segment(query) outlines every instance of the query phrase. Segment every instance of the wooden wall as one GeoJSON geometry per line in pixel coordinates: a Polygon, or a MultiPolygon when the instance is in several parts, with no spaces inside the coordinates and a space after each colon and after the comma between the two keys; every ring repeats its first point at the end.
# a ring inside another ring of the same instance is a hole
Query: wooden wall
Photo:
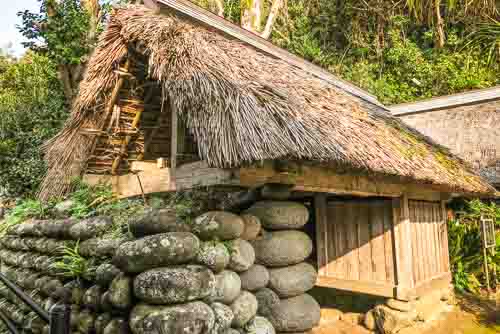
{"type": "Polygon", "coordinates": [[[443,201],[436,202],[417,200],[408,200],[407,196],[393,199],[365,199],[327,200],[325,195],[320,195],[315,200],[318,264],[319,276],[317,285],[351,291],[407,300],[426,293],[430,290],[448,285],[450,281],[447,233],[447,228],[443,201]]]}
{"type": "Polygon", "coordinates": [[[447,227],[442,206],[440,202],[433,202],[409,200],[408,204],[410,225],[411,227],[413,263],[412,262],[413,273],[412,277],[415,285],[427,281],[440,276],[444,273],[449,272],[449,262],[447,232],[447,227]]]}
{"type": "Polygon", "coordinates": [[[326,257],[322,274],[342,279],[353,280],[385,282],[394,283],[394,269],[392,249],[392,208],[390,200],[362,201],[335,202],[327,203],[327,224],[326,228],[327,248],[326,257]]]}

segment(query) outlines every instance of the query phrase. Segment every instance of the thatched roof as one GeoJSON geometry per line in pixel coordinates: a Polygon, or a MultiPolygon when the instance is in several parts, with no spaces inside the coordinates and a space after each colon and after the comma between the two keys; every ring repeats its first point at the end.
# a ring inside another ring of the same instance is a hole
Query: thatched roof
{"type": "Polygon", "coordinates": [[[394,176],[417,183],[440,185],[451,191],[473,193],[488,193],[493,189],[472,171],[465,163],[415,130],[408,127],[378,104],[349,93],[328,81],[283,60],[272,56],[212,28],[195,22],[183,16],[156,14],[141,6],[129,6],[115,10],[91,60],[70,118],[62,132],[47,144],[47,160],[50,168],[42,189],[41,197],[62,193],[66,189],[61,183],[68,175],[82,173],[87,159],[95,145],[81,130],[105,122],[104,115],[105,105],[118,78],[116,70],[129,54],[138,53],[148,58],[149,77],[161,84],[165,100],[178,110],[197,142],[200,156],[212,166],[226,168],[271,159],[305,160],[332,166],[344,166],[356,171],[394,176]]]}

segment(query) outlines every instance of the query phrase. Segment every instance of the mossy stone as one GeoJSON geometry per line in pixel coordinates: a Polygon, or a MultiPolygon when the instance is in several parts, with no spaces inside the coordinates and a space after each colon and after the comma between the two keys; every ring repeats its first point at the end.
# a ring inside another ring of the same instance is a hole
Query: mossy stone
{"type": "Polygon", "coordinates": [[[269,230],[277,230],[300,229],[306,224],[309,218],[309,211],[303,204],[295,202],[285,201],[261,201],[256,203],[245,212],[256,216],[259,218],[263,227],[269,230]]]}
{"type": "Polygon", "coordinates": [[[113,263],[122,270],[129,273],[139,273],[149,269],[170,265],[186,263],[194,259],[198,251],[200,243],[199,239],[193,234],[188,232],[172,232],[149,236],[133,241],[125,242],[120,246],[113,259],[113,263]]]}
{"type": "Polygon", "coordinates": [[[281,267],[293,265],[302,262],[311,255],[313,248],[313,244],[308,235],[300,231],[288,230],[286,231],[278,231],[267,233],[257,239],[252,241],[251,243],[255,251],[256,262],[267,267],[281,267]]]}
{"type": "Polygon", "coordinates": [[[242,234],[244,230],[244,222],[239,216],[229,212],[221,211],[212,211],[203,214],[194,219],[192,223],[192,231],[198,235],[203,240],[211,240],[216,238],[220,240],[231,240],[239,238],[242,234]]]}
{"type": "Polygon", "coordinates": [[[122,273],[115,277],[111,283],[109,289],[109,301],[114,307],[118,309],[125,310],[131,307],[133,294],[132,289],[133,281],[131,277],[129,277],[122,273]]]}
{"type": "Polygon", "coordinates": [[[314,298],[307,294],[297,296],[287,299],[282,299],[278,305],[272,308],[271,312],[266,316],[273,325],[276,331],[283,332],[300,332],[307,331],[316,326],[320,320],[320,306],[314,299],[314,298]]]}
{"type": "Polygon", "coordinates": [[[250,320],[254,318],[257,313],[258,306],[258,302],[255,296],[251,293],[247,291],[242,291],[238,297],[231,303],[230,307],[233,313],[234,317],[232,322],[232,326],[237,328],[241,328],[245,326],[250,320]]]}
{"type": "Polygon", "coordinates": [[[269,282],[270,277],[269,272],[266,267],[258,264],[255,264],[246,271],[240,273],[240,277],[243,290],[251,291],[255,291],[263,288],[267,286],[269,282]]]}

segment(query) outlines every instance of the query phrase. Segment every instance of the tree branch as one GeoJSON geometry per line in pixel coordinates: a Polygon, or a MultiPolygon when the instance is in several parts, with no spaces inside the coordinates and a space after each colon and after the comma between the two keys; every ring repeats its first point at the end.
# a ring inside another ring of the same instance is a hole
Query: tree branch
{"type": "Polygon", "coordinates": [[[273,27],[274,24],[279,12],[283,5],[284,1],[285,0],[273,0],[272,6],[270,10],[269,16],[268,16],[265,28],[261,35],[264,39],[268,39],[271,35],[273,27]]]}

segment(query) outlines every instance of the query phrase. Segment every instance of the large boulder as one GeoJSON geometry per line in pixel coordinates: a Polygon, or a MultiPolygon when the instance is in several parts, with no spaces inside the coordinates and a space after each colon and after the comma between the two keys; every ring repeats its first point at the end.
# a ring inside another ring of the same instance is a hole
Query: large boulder
{"type": "Polygon", "coordinates": [[[230,304],[240,295],[241,291],[241,280],[238,274],[232,271],[224,270],[215,276],[216,280],[216,285],[214,290],[210,296],[209,295],[207,299],[212,302],[221,302],[225,304],[230,304]]]}
{"type": "Polygon", "coordinates": [[[193,220],[192,224],[192,229],[202,240],[209,240],[217,238],[221,240],[230,240],[239,238],[242,234],[244,230],[244,222],[239,216],[229,212],[221,211],[213,211],[202,214],[193,220]]]}
{"type": "Polygon", "coordinates": [[[128,324],[126,320],[121,318],[115,318],[110,321],[104,329],[103,334],[128,334],[129,332],[129,328],[128,324]]]}
{"type": "Polygon", "coordinates": [[[313,288],[316,282],[317,277],[317,273],[314,267],[307,263],[303,262],[292,266],[277,268],[269,270],[269,288],[273,289],[281,298],[288,298],[302,294],[313,288]]]}
{"type": "Polygon", "coordinates": [[[41,233],[42,234],[47,237],[61,239],[70,239],[71,235],[70,231],[73,226],[79,223],[79,220],[69,219],[61,219],[59,220],[50,220],[46,221],[45,220],[43,224],[39,224],[38,228],[41,233]]]}
{"type": "Polygon", "coordinates": [[[79,248],[79,253],[85,257],[110,257],[114,256],[116,251],[119,247],[125,240],[124,239],[102,238],[91,238],[80,243],[79,248]]]}
{"type": "Polygon", "coordinates": [[[278,332],[302,332],[307,331],[316,326],[320,320],[320,307],[314,298],[307,294],[303,294],[303,295],[281,300],[278,306],[274,307],[268,315],[266,316],[278,332]]]}
{"type": "Polygon", "coordinates": [[[219,333],[227,329],[231,326],[234,316],[233,312],[230,307],[224,304],[217,302],[210,304],[214,312],[215,316],[215,321],[214,332],[219,333]]]}
{"type": "Polygon", "coordinates": [[[111,304],[114,308],[125,310],[131,307],[133,294],[132,291],[132,278],[127,276],[122,273],[115,277],[111,283],[109,289],[109,300],[111,304]]]}
{"type": "Polygon", "coordinates": [[[263,288],[267,286],[269,282],[270,276],[269,272],[266,267],[258,264],[254,264],[254,265],[244,272],[240,273],[240,277],[243,290],[251,291],[255,291],[263,288]]]}
{"type": "Polygon", "coordinates": [[[262,201],[256,203],[245,212],[256,216],[259,218],[263,227],[270,230],[278,230],[299,229],[307,223],[309,216],[309,211],[303,204],[295,202],[283,201],[262,201]]]}
{"type": "Polygon", "coordinates": [[[95,311],[99,310],[100,304],[100,297],[102,292],[100,287],[97,285],[95,285],[87,289],[82,298],[82,302],[84,306],[91,310],[95,311]]]}
{"type": "Polygon", "coordinates": [[[136,237],[144,237],[142,236],[157,234],[171,232],[190,232],[191,230],[190,226],[177,217],[175,211],[167,209],[151,209],[146,211],[141,215],[134,218],[129,221],[129,227],[132,234],[136,237]]]}
{"type": "Polygon", "coordinates": [[[373,313],[378,330],[382,333],[387,334],[395,334],[405,328],[412,326],[417,318],[417,312],[415,311],[408,312],[398,311],[391,308],[385,305],[378,305],[373,309],[373,313]]]}
{"type": "Polygon", "coordinates": [[[229,268],[237,272],[242,272],[247,270],[254,264],[255,260],[255,252],[253,247],[248,241],[240,239],[236,239],[229,243],[230,253],[230,257],[229,268]]]}
{"type": "Polygon", "coordinates": [[[255,252],[257,263],[270,267],[279,267],[288,266],[302,262],[311,255],[313,248],[313,244],[308,235],[300,231],[287,230],[289,231],[278,231],[265,234],[252,242],[255,252]]]}
{"type": "Polygon", "coordinates": [[[236,298],[230,306],[234,316],[232,323],[232,327],[240,328],[244,327],[250,320],[254,318],[257,313],[258,306],[258,302],[255,296],[251,293],[246,291],[242,291],[240,295],[236,298]]]}
{"type": "Polygon", "coordinates": [[[260,219],[257,217],[253,215],[249,214],[242,214],[241,217],[244,223],[244,231],[240,238],[248,241],[256,239],[259,235],[262,229],[260,219]]]}
{"type": "Polygon", "coordinates": [[[108,263],[106,263],[99,265],[96,269],[96,283],[101,286],[107,288],[114,278],[118,276],[121,272],[117,267],[112,264],[108,263]]]}
{"type": "Polygon", "coordinates": [[[103,334],[105,329],[107,325],[111,322],[112,318],[110,313],[103,313],[98,316],[97,317],[95,321],[95,334],[103,334]]]}
{"type": "Polygon", "coordinates": [[[244,328],[246,333],[251,334],[275,334],[275,330],[273,326],[269,320],[264,317],[258,316],[257,316],[251,320],[246,324],[244,328]]]}
{"type": "Polygon", "coordinates": [[[129,324],[134,334],[158,334],[171,333],[194,334],[209,334],[213,329],[215,322],[215,316],[211,307],[201,301],[196,301],[185,304],[180,304],[169,306],[153,306],[142,304],[135,306],[130,315],[130,319],[129,324]]]}
{"type": "Polygon", "coordinates": [[[95,217],[83,220],[75,224],[69,229],[69,233],[72,239],[81,241],[96,237],[104,233],[109,230],[112,226],[112,221],[110,217],[95,217]]]}
{"type": "Polygon", "coordinates": [[[126,272],[137,273],[150,269],[163,266],[186,263],[195,258],[199,248],[200,241],[194,234],[187,232],[171,232],[149,236],[133,241],[123,243],[117,251],[113,259],[114,264],[126,272]]]}
{"type": "Polygon", "coordinates": [[[153,269],[142,273],[135,278],[134,283],[134,292],[136,297],[150,304],[159,304],[182,303],[198,299],[202,299],[213,294],[214,289],[216,285],[216,279],[213,273],[207,268],[203,266],[193,265],[187,265],[185,266],[169,267],[153,269]]]}
{"type": "Polygon", "coordinates": [[[226,246],[222,243],[210,241],[208,242],[204,242],[202,243],[196,256],[196,262],[206,266],[216,273],[220,272],[225,269],[228,265],[230,261],[230,254],[226,246]]]}

